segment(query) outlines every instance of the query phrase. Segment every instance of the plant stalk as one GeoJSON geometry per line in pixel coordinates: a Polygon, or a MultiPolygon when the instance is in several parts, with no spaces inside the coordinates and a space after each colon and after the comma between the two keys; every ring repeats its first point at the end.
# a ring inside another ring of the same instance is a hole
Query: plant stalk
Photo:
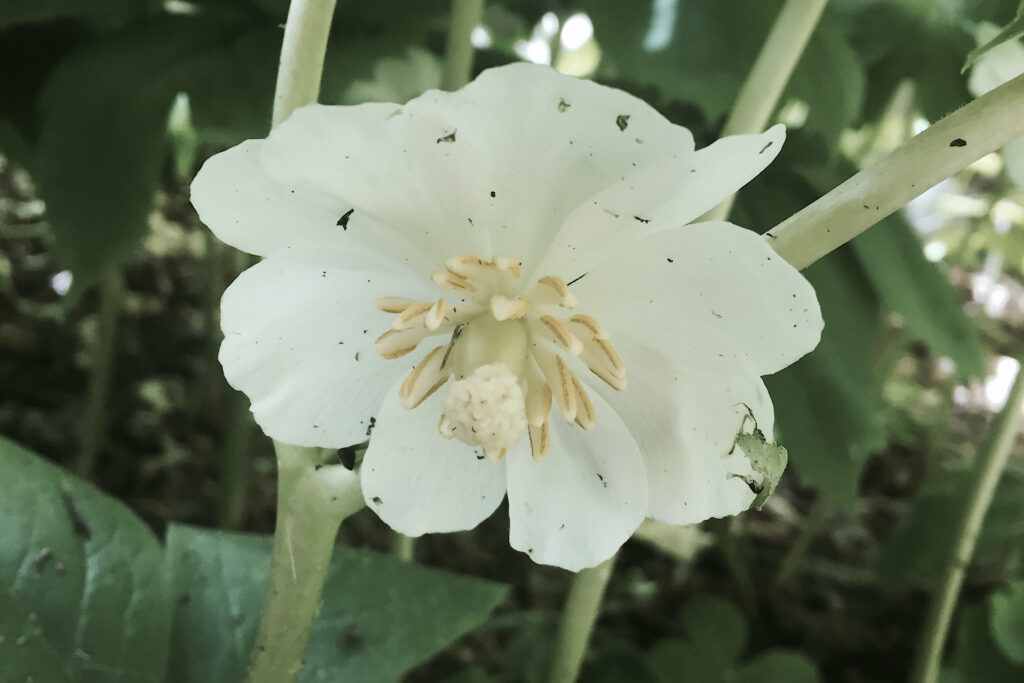
{"type": "MultiPolygon", "coordinates": [[[[945,642],[961,589],[986,515],[1020,429],[1024,405],[1024,369],[1020,369],[1017,375],[1005,405],[991,425],[979,455],[976,475],[961,518],[950,556],[945,567],[943,582],[928,614],[911,680],[917,683],[935,683],[939,676],[945,642]]],[[[1024,355],[1019,360],[1024,364],[1024,355]]]]}
{"type": "Polygon", "coordinates": [[[480,24],[483,14],[484,0],[453,0],[452,4],[442,72],[442,89],[449,91],[458,90],[470,81],[474,56],[474,48],[470,39],[473,29],[480,24]]]}
{"type": "Polygon", "coordinates": [[[594,626],[599,615],[602,600],[614,567],[616,556],[612,557],[595,567],[582,570],[576,574],[569,592],[556,640],[551,668],[547,679],[548,683],[573,683],[578,677],[594,626]]]}
{"type": "MultiPolygon", "coordinates": [[[[784,90],[818,22],[828,0],[787,0],[775,21],[741,89],[723,129],[722,136],[759,133],[765,129],[772,113],[777,107],[784,90]]],[[[702,220],[724,220],[728,217],[736,196],[731,196],[707,213],[702,220]]]]}
{"type": "Polygon", "coordinates": [[[98,455],[103,443],[109,424],[108,406],[119,315],[124,295],[124,284],[122,275],[118,269],[112,269],[101,282],[99,293],[100,303],[96,338],[92,351],[92,364],[88,391],[81,428],[79,450],[75,469],[80,478],[89,479],[93,475],[98,455]]]}
{"type": "Polygon", "coordinates": [[[928,189],[979,159],[1024,134],[1024,74],[966,105],[928,128],[882,159],[870,165],[816,201],[768,231],[765,236],[780,255],[798,269],[803,269],[901,208],[928,189]]]}
{"type": "Polygon", "coordinates": [[[325,55],[336,0],[291,0],[284,35],[274,98],[272,122],[275,127],[285,120],[297,109],[317,101],[319,93],[325,55]]]}
{"type": "Polygon", "coordinates": [[[358,476],[338,464],[323,464],[327,459],[320,449],[290,446],[274,442],[278,464],[277,519],[268,581],[257,635],[252,654],[248,683],[292,683],[298,680],[312,627],[320,608],[322,589],[339,526],[344,519],[363,507],[364,503],[358,476]]]}

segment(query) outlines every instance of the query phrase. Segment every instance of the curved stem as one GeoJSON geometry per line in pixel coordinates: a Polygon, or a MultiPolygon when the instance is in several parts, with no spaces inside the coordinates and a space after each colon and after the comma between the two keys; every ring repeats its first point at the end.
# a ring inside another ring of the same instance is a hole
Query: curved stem
{"type": "MultiPolygon", "coordinates": [[[[759,133],[764,130],[819,20],[827,0],[787,0],[779,14],[738,95],[733,108],[723,128],[722,136],[742,134],[759,133]]],[[[722,203],[707,213],[702,220],[725,220],[730,212],[736,196],[732,195],[722,203]]]]}
{"type": "Polygon", "coordinates": [[[324,464],[324,452],[319,449],[290,446],[274,442],[278,463],[277,518],[269,577],[248,677],[249,683],[291,683],[298,680],[312,627],[320,608],[320,598],[336,535],[341,521],[364,506],[358,475],[337,464],[324,464]]]}
{"type": "Polygon", "coordinates": [[[273,126],[280,124],[296,109],[317,101],[331,22],[337,0],[291,0],[283,40],[273,107],[273,126]]]}
{"type": "Polygon", "coordinates": [[[469,82],[472,71],[474,51],[470,38],[473,29],[480,24],[483,14],[484,0],[453,0],[444,58],[442,80],[442,89],[450,91],[457,90],[469,82]]]}
{"type": "Polygon", "coordinates": [[[551,668],[547,679],[549,683],[572,683],[577,679],[600,608],[603,597],[614,567],[616,555],[597,566],[579,571],[575,576],[569,593],[556,640],[551,668]]]}
{"type": "Polygon", "coordinates": [[[912,680],[918,683],[934,683],[938,677],[946,638],[966,572],[971,560],[979,533],[1019,430],[1024,408],[1024,368],[1019,371],[1005,405],[990,427],[980,453],[977,473],[962,516],[952,550],[945,568],[944,579],[939,593],[931,607],[918,651],[912,680]]]}
{"type": "Polygon", "coordinates": [[[99,451],[103,444],[108,425],[107,411],[120,310],[124,295],[124,285],[122,275],[118,269],[109,272],[102,281],[99,293],[100,303],[96,340],[92,350],[92,364],[88,391],[81,428],[79,450],[75,468],[78,475],[86,479],[92,477],[99,451]]]}
{"type": "Polygon", "coordinates": [[[982,157],[1024,134],[1024,74],[968,104],[925,130],[881,160],[872,164],[825,195],[767,232],[765,236],[779,254],[798,269],[806,267],[902,207],[918,195],[982,157]]]}

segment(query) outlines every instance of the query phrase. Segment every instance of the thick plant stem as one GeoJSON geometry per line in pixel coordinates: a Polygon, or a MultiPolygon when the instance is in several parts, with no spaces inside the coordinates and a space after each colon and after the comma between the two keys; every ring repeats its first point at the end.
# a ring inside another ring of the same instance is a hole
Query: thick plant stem
{"type": "Polygon", "coordinates": [[[392,545],[392,552],[397,558],[407,562],[413,562],[415,559],[416,538],[407,536],[397,532],[393,532],[392,545]]]}
{"type": "Polygon", "coordinates": [[[968,104],[925,130],[881,160],[870,165],[822,197],[767,232],[765,237],[779,254],[798,269],[808,266],[891,214],[928,189],[982,157],[1024,134],[1024,74],[968,104]]]}
{"type": "Polygon", "coordinates": [[[469,39],[473,30],[480,23],[483,15],[484,0],[453,0],[452,5],[443,65],[442,88],[449,91],[457,90],[467,84],[471,77],[474,54],[474,47],[469,39]]]}
{"type": "MultiPolygon", "coordinates": [[[[1024,368],[1018,372],[1005,405],[990,427],[979,455],[976,476],[963,512],[950,556],[946,564],[942,586],[931,607],[923,633],[912,678],[915,683],[936,683],[939,674],[945,642],[966,572],[971,560],[979,533],[1020,428],[1024,401],[1024,368]]],[[[1024,363],[1024,355],[1019,360],[1024,363]]]]}
{"type": "MultiPolygon", "coordinates": [[[[723,128],[722,136],[744,134],[759,133],[764,130],[819,20],[827,0],[787,0],[779,14],[759,54],[740,91],[734,106],[723,128]]],[[[723,220],[727,218],[735,199],[733,195],[706,214],[705,220],[723,220]]]]}
{"type": "Polygon", "coordinates": [[[124,285],[121,273],[115,269],[108,273],[102,281],[99,293],[100,301],[96,340],[92,350],[92,365],[87,398],[83,413],[83,422],[81,426],[79,451],[76,464],[76,473],[83,478],[89,479],[94,472],[98,454],[104,440],[108,425],[107,406],[109,398],[119,314],[124,294],[124,285]]]}
{"type": "Polygon", "coordinates": [[[555,644],[554,653],[548,678],[548,683],[573,683],[577,679],[601,605],[606,588],[613,571],[616,557],[614,556],[595,567],[582,570],[575,576],[567,598],[555,644]]]}
{"type": "Polygon", "coordinates": [[[251,658],[248,683],[291,683],[298,680],[312,627],[319,611],[321,594],[336,536],[342,520],[362,508],[364,504],[358,476],[338,464],[324,464],[324,452],[319,449],[296,447],[275,443],[278,463],[278,483],[277,516],[270,570],[259,627],[251,658]]]}
{"type": "Polygon", "coordinates": [[[282,46],[273,107],[273,126],[280,124],[297,108],[316,102],[319,92],[327,43],[336,0],[292,0],[289,9],[282,46]]]}

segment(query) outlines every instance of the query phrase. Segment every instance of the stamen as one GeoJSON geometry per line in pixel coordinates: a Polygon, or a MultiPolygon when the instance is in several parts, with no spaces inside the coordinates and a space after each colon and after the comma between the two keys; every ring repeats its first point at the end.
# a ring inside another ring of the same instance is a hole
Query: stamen
{"type": "Polygon", "coordinates": [[[563,322],[550,315],[540,316],[538,324],[534,324],[530,327],[541,336],[553,342],[575,356],[580,354],[583,350],[583,344],[568,328],[563,322]]]}
{"type": "Polygon", "coordinates": [[[422,340],[428,337],[449,332],[456,326],[457,320],[447,320],[435,330],[430,330],[423,326],[413,327],[401,330],[389,329],[375,340],[375,348],[380,355],[386,359],[396,359],[414,350],[422,340]]]}
{"type": "Polygon", "coordinates": [[[397,331],[422,326],[423,324],[423,316],[432,309],[433,304],[429,303],[416,303],[405,308],[392,322],[391,328],[397,331]]]}
{"type": "Polygon", "coordinates": [[[452,333],[450,342],[434,348],[414,366],[398,390],[404,406],[416,409],[454,374],[457,381],[450,385],[437,430],[446,440],[455,438],[480,449],[483,458],[499,463],[524,430],[528,432],[532,457],[540,462],[550,451],[550,414],[553,401],[557,403],[562,417],[588,431],[596,425],[595,407],[583,383],[568,367],[565,356],[577,356],[597,376],[617,390],[626,388],[626,369],[622,358],[609,341],[610,334],[595,317],[580,313],[566,318],[546,313],[555,305],[572,310],[579,301],[563,280],[554,276],[542,277],[518,297],[515,280],[521,276],[522,262],[495,254],[489,262],[468,254],[461,254],[444,262],[444,269],[432,272],[431,280],[442,289],[459,296],[453,307],[445,297],[425,303],[401,297],[383,297],[376,300],[377,309],[397,315],[390,328],[375,341],[376,350],[385,358],[398,358],[413,351],[427,337],[452,333]]]}
{"type": "Polygon", "coordinates": [[[448,309],[448,302],[442,297],[432,306],[425,316],[424,323],[428,330],[436,330],[443,322],[448,309]]]}
{"type": "Polygon", "coordinates": [[[378,310],[388,313],[401,313],[410,306],[418,303],[416,300],[403,297],[382,297],[375,300],[375,305],[378,310]]]}
{"type": "Polygon", "coordinates": [[[527,423],[533,427],[538,427],[546,422],[550,411],[552,400],[552,392],[535,362],[529,362],[527,373],[525,404],[527,423]]]}
{"type": "Polygon", "coordinates": [[[574,422],[586,431],[592,430],[596,423],[596,416],[593,405],[580,380],[573,373],[572,378],[576,395],[577,411],[574,422]]]}
{"type": "Polygon", "coordinates": [[[438,287],[450,292],[461,295],[469,295],[477,293],[478,289],[473,283],[458,275],[447,271],[434,271],[431,275],[431,279],[438,287]]]}
{"type": "Polygon", "coordinates": [[[538,462],[542,460],[548,454],[550,447],[550,434],[548,421],[545,420],[540,426],[530,426],[528,431],[532,455],[533,459],[538,462]]]}
{"type": "Polygon", "coordinates": [[[501,294],[494,294],[490,301],[490,309],[496,320],[501,321],[512,319],[519,319],[529,310],[531,303],[529,299],[511,299],[501,294]]]}
{"type": "Polygon", "coordinates": [[[410,409],[415,408],[447,382],[451,372],[444,372],[441,368],[444,346],[438,346],[425,356],[413,369],[403,383],[399,391],[399,395],[405,407],[410,409]]]}
{"type": "Polygon", "coordinates": [[[483,451],[484,456],[490,463],[498,463],[507,455],[507,448],[495,449],[490,449],[484,448],[483,451]]]}
{"type": "Polygon", "coordinates": [[[560,278],[553,276],[546,276],[539,279],[535,285],[524,295],[536,303],[545,304],[554,304],[571,309],[578,305],[578,298],[569,289],[565,282],[560,278]]]}
{"type": "Polygon", "coordinates": [[[513,278],[520,278],[521,272],[522,262],[517,259],[495,255],[491,258],[491,263],[497,266],[502,271],[511,274],[513,278]]]}
{"type": "Polygon", "coordinates": [[[605,340],[611,336],[601,323],[595,318],[589,315],[583,314],[575,314],[569,320],[570,327],[576,326],[585,329],[589,334],[581,331],[578,336],[585,337],[590,337],[605,340]]]}
{"type": "Polygon", "coordinates": [[[574,421],[577,410],[575,388],[572,379],[573,375],[562,358],[540,344],[534,344],[533,349],[533,354],[559,407],[563,417],[567,421],[574,421]]]}

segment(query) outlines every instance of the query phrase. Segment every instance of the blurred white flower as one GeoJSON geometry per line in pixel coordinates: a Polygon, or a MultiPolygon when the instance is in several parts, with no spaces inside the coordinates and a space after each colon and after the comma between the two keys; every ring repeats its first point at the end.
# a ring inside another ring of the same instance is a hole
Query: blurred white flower
{"type": "MultiPolygon", "coordinates": [[[[1005,42],[993,48],[981,56],[973,66],[968,81],[968,87],[971,93],[977,97],[1024,73],[1024,43],[1019,38],[1005,42]]],[[[1024,187],[1024,137],[1012,141],[1003,147],[1002,152],[1007,176],[1019,186],[1024,187]]],[[[983,45],[993,39],[1000,31],[999,27],[986,22],[981,24],[976,33],[976,38],[979,45],[983,45]]]]}
{"type": "Polygon", "coordinates": [[[341,447],[371,439],[360,473],[366,502],[390,527],[409,535],[470,529],[491,514],[508,493],[511,544],[540,562],[578,570],[611,556],[646,517],[680,525],[741,512],[755,497],[739,476],[753,473],[735,440],[750,408],[761,430],[771,436],[774,413],[760,376],[783,368],[816,346],[823,321],[811,285],[754,233],[724,222],[686,225],[749,181],[775,157],[785,138],[781,125],[761,135],[729,137],[696,152],[690,131],[671,124],[642,101],[622,92],[526,63],[488,70],[458,93],[428,92],[405,105],[311,106],[298,111],[264,140],[250,140],[209,160],[193,183],[193,204],[221,240],[266,259],[238,277],[223,297],[221,362],[230,383],[249,395],[257,422],[276,440],[306,446],[341,447]]]}

